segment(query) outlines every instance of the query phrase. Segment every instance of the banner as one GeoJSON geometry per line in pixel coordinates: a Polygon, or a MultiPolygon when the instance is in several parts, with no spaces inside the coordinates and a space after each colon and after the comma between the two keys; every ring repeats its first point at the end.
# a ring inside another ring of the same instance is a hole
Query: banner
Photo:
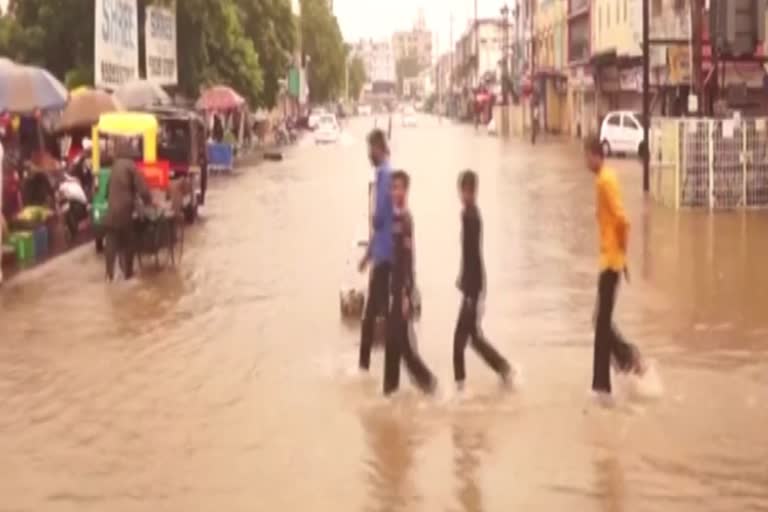
{"type": "Polygon", "coordinates": [[[113,90],[124,83],[139,79],[138,32],[138,14],[136,0],[95,0],[95,57],[94,61],[95,85],[113,90]]]}
{"type": "Polygon", "coordinates": [[[146,11],[145,36],[145,59],[147,79],[161,85],[176,85],[178,80],[177,67],[177,51],[176,18],[174,9],[152,6],[147,6],[146,11]]]}

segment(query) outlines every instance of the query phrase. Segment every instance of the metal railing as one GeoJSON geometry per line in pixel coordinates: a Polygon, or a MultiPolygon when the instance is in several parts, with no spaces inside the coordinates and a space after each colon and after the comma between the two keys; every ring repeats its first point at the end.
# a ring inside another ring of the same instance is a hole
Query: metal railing
{"type": "Polygon", "coordinates": [[[666,205],[676,208],[734,209],[741,208],[768,208],[768,118],[732,119],[692,118],[653,118],[651,124],[650,144],[651,184],[651,194],[653,198],[666,205]]]}

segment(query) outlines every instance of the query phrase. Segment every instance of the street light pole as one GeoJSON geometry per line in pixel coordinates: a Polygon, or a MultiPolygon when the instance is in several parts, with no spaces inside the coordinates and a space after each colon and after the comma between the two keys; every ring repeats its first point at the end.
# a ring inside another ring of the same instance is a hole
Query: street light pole
{"type": "Polygon", "coordinates": [[[474,42],[476,54],[475,73],[476,85],[479,85],[480,79],[479,75],[480,65],[480,56],[479,37],[478,14],[478,0],[474,0],[474,42]]]}
{"type": "Polygon", "coordinates": [[[643,138],[644,142],[643,151],[641,157],[643,161],[643,188],[644,192],[648,192],[650,187],[650,146],[649,141],[650,107],[650,64],[649,60],[650,40],[650,4],[649,0],[642,0],[642,36],[643,58],[643,92],[642,96],[643,116],[643,138]]]}
{"type": "Polygon", "coordinates": [[[503,19],[503,28],[504,32],[503,41],[504,41],[503,56],[504,60],[502,74],[503,72],[502,81],[502,101],[504,105],[508,105],[509,91],[509,31],[509,6],[505,3],[501,10],[501,12],[503,19]]]}

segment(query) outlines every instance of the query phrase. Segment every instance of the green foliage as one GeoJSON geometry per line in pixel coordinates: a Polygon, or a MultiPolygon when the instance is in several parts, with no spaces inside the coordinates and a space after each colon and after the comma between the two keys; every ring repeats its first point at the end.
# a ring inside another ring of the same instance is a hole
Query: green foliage
{"type": "Polygon", "coordinates": [[[310,98],[313,102],[325,102],[337,98],[342,91],[344,85],[346,52],[341,33],[336,19],[331,13],[327,0],[301,0],[302,17],[301,22],[301,37],[304,54],[309,57],[308,70],[308,79],[310,98]]]}
{"type": "Polygon", "coordinates": [[[363,60],[359,57],[353,57],[349,65],[349,92],[352,99],[359,99],[361,93],[367,78],[363,60]]]}
{"type": "Polygon", "coordinates": [[[187,96],[196,97],[202,88],[209,85],[222,84],[231,86],[241,94],[252,104],[261,104],[261,95],[263,88],[263,73],[253,41],[247,37],[240,19],[241,13],[235,0],[181,0],[177,9],[178,43],[179,87],[187,96]]]}
{"type": "Polygon", "coordinates": [[[296,24],[291,9],[290,0],[238,0],[238,4],[241,10],[244,30],[246,35],[253,43],[258,54],[263,70],[263,91],[261,97],[263,104],[269,107],[273,107],[277,100],[280,89],[280,81],[285,80],[292,61],[292,55],[298,44],[298,36],[296,24]]]}

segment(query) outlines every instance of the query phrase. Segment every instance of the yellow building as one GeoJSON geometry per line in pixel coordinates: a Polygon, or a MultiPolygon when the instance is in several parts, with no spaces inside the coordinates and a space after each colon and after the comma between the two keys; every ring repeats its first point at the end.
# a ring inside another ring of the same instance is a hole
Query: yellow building
{"type": "Polygon", "coordinates": [[[637,110],[641,108],[641,81],[642,73],[641,52],[642,0],[593,0],[591,7],[592,18],[591,29],[591,58],[592,70],[595,78],[597,121],[613,110],[637,110]]]}
{"type": "Polygon", "coordinates": [[[636,18],[641,14],[637,7],[642,4],[637,0],[593,0],[592,11],[593,15],[592,28],[592,53],[597,54],[609,51],[615,51],[618,56],[641,56],[640,34],[641,20],[636,18]]]}
{"type": "Polygon", "coordinates": [[[568,0],[537,0],[534,21],[534,29],[536,45],[535,54],[535,78],[538,90],[541,95],[541,114],[542,128],[547,131],[557,133],[564,133],[568,118],[566,95],[567,37],[567,20],[568,0]]]}

